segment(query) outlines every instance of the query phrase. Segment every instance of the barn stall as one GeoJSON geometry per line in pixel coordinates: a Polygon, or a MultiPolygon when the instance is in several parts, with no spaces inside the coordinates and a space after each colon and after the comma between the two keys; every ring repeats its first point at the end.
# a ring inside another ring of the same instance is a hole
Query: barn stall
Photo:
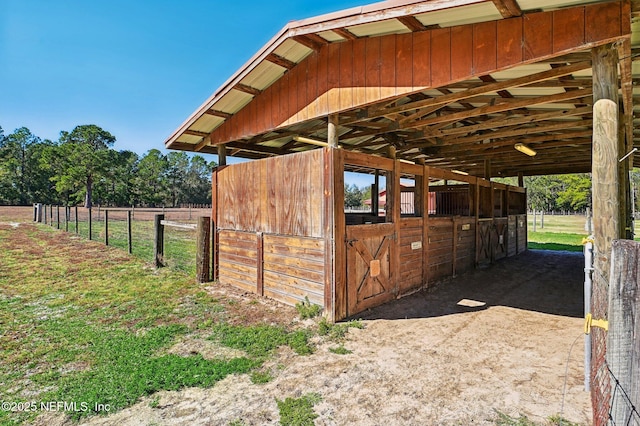
{"type": "Polygon", "coordinates": [[[289,304],[301,303],[306,297],[313,303],[323,306],[328,317],[339,320],[412,292],[483,263],[489,263],[526,250],[526,194],[524,189],[427,166],[327,147],[320,149],[220,167],[213,174],[213,215],[217,240],[214,244],[215,276],[221,282],[289,304]],[[385,176],[386,206],[382,215],[376,207],[369,213],[344,213],[344,175],[350,169],[385,176]],[[411,188],[413,207],[403,209],[400,179],[413,181],[411,188]]]}

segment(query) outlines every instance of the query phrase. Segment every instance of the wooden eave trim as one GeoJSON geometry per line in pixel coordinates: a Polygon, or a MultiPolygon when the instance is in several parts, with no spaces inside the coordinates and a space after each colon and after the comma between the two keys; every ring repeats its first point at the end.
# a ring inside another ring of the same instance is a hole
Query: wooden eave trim
{"type": "Polygon", "coordinates": [[[403,16],[396,18],[399,22],[412,32],[416,32],[423,31],[427,29],[416,17],[412,15],[403,16]]]}

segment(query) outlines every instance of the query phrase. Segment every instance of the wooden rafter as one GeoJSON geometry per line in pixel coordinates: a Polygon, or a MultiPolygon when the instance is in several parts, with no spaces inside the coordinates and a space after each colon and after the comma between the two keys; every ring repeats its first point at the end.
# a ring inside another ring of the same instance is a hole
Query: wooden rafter
{"type": "Polygon", "coordinates": [[[494,4],[503,17],[504,18],[510,18],[520,16],[522,15],[522,11],[516,0],[492,0],[494,4]]]}
{"type": "MultiPolygon", "coordinates": [[[[477,87],[463,91],[437,97],[407,103],[389,108],[381,108],[377,106],[370,107],[363,111],[362,116],[369,119],[397,113],[412,111],[439,105],[444,105],[460,101],[475,96],[522,86],[537,82],[559,77],[563,75],[571,74],[575,72],[590,68],[591,63],[585,61],[554,69],[548,70],[522,77],[495,83],[490,83],[477,87]]],[[[423,116],[420,112],[416,116],[423,116]]]]}
{"type": "Polygon", "coordinates": [[[270,62],[280,66],[288,70],[290,70],[294,68],[297,64],[294,62],[274,53],[270,53],[266,58],[266,60],[270,62]]]}
{"type": "Polygon", "coordinates": [[[354,40],[358,38],[358,37],[347,29],[345,28],[336,28],[332,30],[332,31],[341,37],[348,40],[354,40]]]}
{"type": "Polygon", "coordinates": [[[401,23],[411,31],[416,32],[423,31],[427,29],[415,16],[409,15],[407,16],[402,16],[397,18],[401,23]]]}
{"type": "Polygon", "coordinates": [[[234,88],[242,92],[255,96],[259,95],[262,91],[256,88],[240,83],[239,83],[234,86],[234,88]]]}
{"type": "Polygon", "coordinates": [[[225,119],[228,119],[232,117],[232,114],[217,110],[212,109],[208,109],[210,110],[205,111],[205,115],[206,114],[218,117],[225,119]]]}

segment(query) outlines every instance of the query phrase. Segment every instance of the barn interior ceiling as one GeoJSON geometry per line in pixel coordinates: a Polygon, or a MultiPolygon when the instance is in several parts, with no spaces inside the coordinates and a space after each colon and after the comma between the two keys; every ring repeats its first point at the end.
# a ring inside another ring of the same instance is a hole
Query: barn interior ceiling
{"type": "MultiPolygon", "coordinates": [[[[339,139],[341,148],[387,157],[391,151],[399,159],[483,176],[487,160],[491,160],[491,176],[505,176],[587,172],[591,171],[593,84],[591,45],[583,44],[581,49],[563,49],[559,55],[548,54],[536,61],[522,61],[515,66],[495,67],[489,72],[476,72],[482,65],[473,64],[474,74],[460,79],[451,78],[446,84],[417,86],[398,91],[399,71],[391,77],[396,83],[395,91],[381,85],[374,96],[360,92],[361,100],[340,109],[337,113],[339,139]],[[535,155],[516,150],[516,145],[528,147],[535,155]]],[[[234,116],[247,113],[267,91],[270,99],[275,99],[275,89],[306,59],[326,47],[362,43],[394,35],[395,51],[403,34],[431,32],[431,40],[442,29],[462,29],[487,22],[511,20],[533,14],[612,2],[569,0],[487,0],[401,1],[395,0],[290,23],[186,120],[165,142],[168,148],[216,154],[220,144],[225,145],[227,155],[253,159],[317,149],[327,138],[328,113],[321,107],[298,113],[295,119],[273,120],[242,133],[221,130],[233,122],[234,116]]],[[[640,87],[636,88],[640,79],[640,0],[619,3],[623,13],[631,14],[631,36],[614,41],[619,59],[620,99],[628,147],[640,147],[640,104],[640,87]]],[[[431,60],[431,81],[435,81],[434,70],[439,65],[431,60]]],[[[634,165],[640,166],[640,153],[633,154],[634,165]]],[[[349,96],[358,97],[355,80],[349,96]]],[[[307,73],[306,86],[315,77],[307,73]]],[[[260,112],[254,112],[252,117],[259,119],[260,112]]]]}

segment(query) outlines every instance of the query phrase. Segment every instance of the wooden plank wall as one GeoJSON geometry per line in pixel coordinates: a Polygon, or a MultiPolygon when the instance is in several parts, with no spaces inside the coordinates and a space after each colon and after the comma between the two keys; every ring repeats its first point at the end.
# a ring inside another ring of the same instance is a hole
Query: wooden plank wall
{"type": "Polygon", "coordinates": [[[285,235],[319,237],[324,237],[323,222],[323,150],[319,149],[303,153],[281,156],[237,164],[217,172],[218,221],[217,225],[218,229],[229,229],[285,235]]]}
{"type": "Polygon", "coordinates": [[[518,253],[518,249],[517,218],[515,215],[510,215],[508,218],[508,247],[507,256],[513,256],[518,253]]]}
{"type": "Polygon", "coordinates": [[[569,51],[605,43],[630,33],[629,20],[625,15],[626,2],[612,2],[545,12],[531,13],[515,18],[402,34],[396,34],[352,40],[322,46],[256,97],[240,111],[211,133],[212,144],[224,143],[248,137],[271,130],[431,87],[439,87],[468,78],[559,55],[569,51]]]}
{"type": "Polygon", "coordinates": [[[291,305],[302,302],[307,296],[312,303],[324,306],[325,268],[325,239],[292,237],[273,235],[264,235],[263,249],[264,253],[263,267],[264,285],[264,295],[291,305]]]}
{"type": "Polygon", "coordinates": [[[422,263],[424,242],[423,241],[423,218],[402,218],[400,224],[399,244],[400,258],[399,281],[398,285],[399,294],[405,294],[413,289],[421,288],[423,284],[423,270],[422,263]]]}
{"type": "Polygon", "coordinates": [[[218,234],[218,240],[219,278],[221,282],[240,288],[249,292],[256,292],[258,273],[258,265],[257,234],[252,232],[246,232],[230,230],[220,230],[218,234]]]}
{"type": "Polygon", "coordinates": [[[527,214],[521,215],[516,215],[517,229],[517,253],[521,253],[527,250],[527,214]]]}
{"type": "Polygon", "coordinates": [[[455,231],[456,245],[456,259],[454,275],[473,269],[475,266],[475,251],[476,243],[475,239],[476,235],[475,229],[476,225],[475,217],[461,217],[455,219],[456,233],[455,231]]]}
{"type": "Polygon", "coordinates": [[[437,281],[452,275],[453,267],[453,235],[454,223],[452,218],[430,218],[428,232],[429,282],[437,281]]]}

